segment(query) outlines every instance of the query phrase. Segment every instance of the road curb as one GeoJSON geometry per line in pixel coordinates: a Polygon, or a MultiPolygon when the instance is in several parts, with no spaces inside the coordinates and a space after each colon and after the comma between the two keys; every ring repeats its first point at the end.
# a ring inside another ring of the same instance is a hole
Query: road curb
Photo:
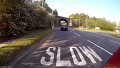
{"type": "Polygon", "coordinates": [[[30,46],[27,50],[23,51],[20,55],[17,56],[15,60],[11,63],[10,62],[10,66],[14,66],[13,67],[22,59],[31,52],[35,50],[35,49],[39,47],[48,39],[52,39],[54,36],[52,35],[56,32],[53,32],[51,33],[46,36],[41,40],[38,41],[30,46]],[[32,46],[33,45],[35,46],[32,46]]]}

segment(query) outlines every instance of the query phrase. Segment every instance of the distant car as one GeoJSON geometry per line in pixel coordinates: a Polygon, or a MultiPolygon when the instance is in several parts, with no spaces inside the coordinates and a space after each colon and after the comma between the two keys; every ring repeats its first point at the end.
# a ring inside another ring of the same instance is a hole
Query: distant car
{"type": "Polygon", "coordinates": [[[62,26],[61,29],[61,31],[68,31],[68,27],[66,26],[62,26]]]}

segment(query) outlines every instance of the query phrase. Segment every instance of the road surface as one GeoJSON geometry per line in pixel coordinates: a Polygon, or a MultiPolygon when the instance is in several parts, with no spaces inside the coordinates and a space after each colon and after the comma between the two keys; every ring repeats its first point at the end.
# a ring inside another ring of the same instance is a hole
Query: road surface
{"type": "Polygon", "coordinates": [[[104,65],[109,59],[113,54],[115,51],[120,45],[120,39],[105,35],[98,33],[97,33],[82,31],[75,30],[71,28],[70,27],[69,31],[62,31],[58,30],[51,35],[50,36],[47,40],[45,40],[43,44],[38,44],[39,46],[31,51],[31,52],[23,57],[18,61],[15,63],[14,68],[102,68],[104,65]]]}

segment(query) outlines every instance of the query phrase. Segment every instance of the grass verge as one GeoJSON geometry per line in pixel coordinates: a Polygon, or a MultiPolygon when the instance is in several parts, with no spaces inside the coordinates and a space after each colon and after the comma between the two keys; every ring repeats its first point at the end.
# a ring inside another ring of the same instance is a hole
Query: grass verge
{"type": "Polygon", "coordinates": [[[112,33],[112,34],[116,32],[113,31],[105,30],[101,30],[91,29],[81,28],[83,29],[79,28],[74,28],[74,29],[86,31],[95,32],[101,32],[108,33],[112,33]]]}
{"type": "Polygon", "coordinates": [[[31,45],[39,40],[43,39],[46,35],[54,31],[55,30],[47,30],[43,31],[33,36],[26,38],[18,40],[14,42],[8,44],[4,47],[0,48],[0,65],[5,65],[13,59],[16,55],[20,53],[25,49],[29,47],[31,45]]]}
{"type": "Polygon", "coordinates": [[[120,38],[120,34],[112,34],[113,38],[114,37],[120,38]]]}
{"type": "Polygon", "coordinates": [[[78,28],[74,28],[74,29],[79,30],[87,31],[94,32],[100,32],[107,33],[111,33],[111,36],[115,37],[120,38],[120,34],[116,34],[114,31],[102,30],[90,29],[83,28],[83,29],[78,28]]]}

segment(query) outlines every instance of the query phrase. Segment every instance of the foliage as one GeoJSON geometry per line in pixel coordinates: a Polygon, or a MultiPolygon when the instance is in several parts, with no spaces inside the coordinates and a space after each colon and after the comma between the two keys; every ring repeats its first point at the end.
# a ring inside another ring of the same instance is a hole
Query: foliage
{"type": "Polygon", "coordinates": [[[36,34],[30,37],[24,38],[16,41],[8,44],[4,47],[0,48],[0,65],[3,65],[9,63],[14,57],[15,59],[15,55],[18,54],[25,49],[29,47],[30,47],[30,45],[35,43],[37,41],[43,39],[43,37],[44,37],[48,34],[54,30],[47,30],[45,31],[39,32],[36,34]]]}
{"type": "Polygon", "coordinates": [[[120,34],[116,35],[118,34],[112,34],[113,37],[120,38],[120,34]]]}
{"type": "MultiPolygon", "coordinates": [[[[23,3],[26,1],[24,0],[0,0],[0,36],[15,36],[23,34],[27,31],[34,30],[43,29],[50,28],[51,26],[51,15],[49,13],[53,10],[47,5],[49,4],[45,3],[45,0],[44,1],[44,8],[40,5],[38,4],[42,2],[41,1],[36,3],[30,4],[30,5],[23,3]]],[[[57,11],[57,9],[55,13],[56,15],[58,14],[57,11]]]]}
{"type": "Polygon", "coordinates": [[[80,21],[80,26],[81,26],[85,28],[91,28],[92,29],[96,27],[99,27],[104,30],[108,30],[112,31],[115,30],[116,26],[115,22],[111,22],[106,20],[105,18],[101,18],[91,17],[91,18],[87,15],[83,13],[78,14],[78,13],[74,14],[73,14],[69,16],[71,18],[73,26],[76,27],[78,27],[79,25],[79,19],[80,21]]]}

